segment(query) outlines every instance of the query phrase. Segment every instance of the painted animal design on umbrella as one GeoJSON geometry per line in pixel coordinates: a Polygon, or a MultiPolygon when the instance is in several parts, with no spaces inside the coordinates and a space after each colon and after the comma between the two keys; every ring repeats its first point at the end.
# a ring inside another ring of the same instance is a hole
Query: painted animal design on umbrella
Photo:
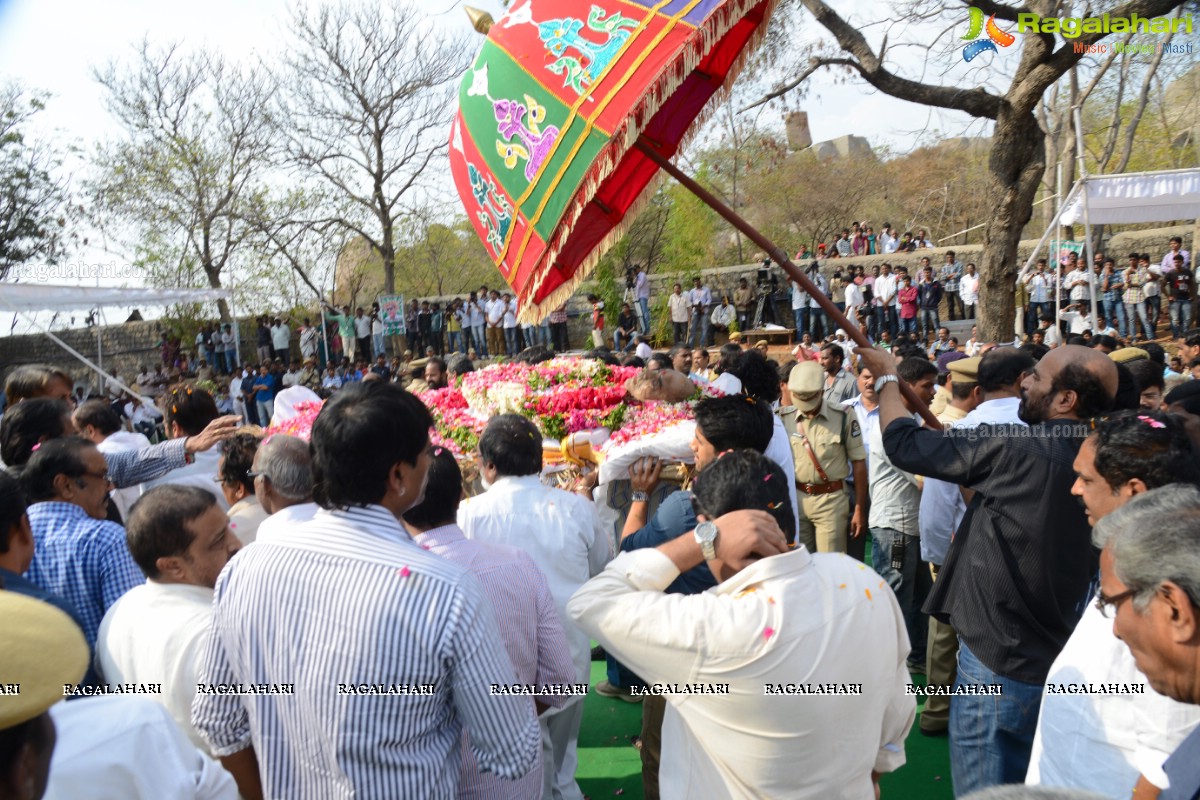
{"type": "Polygon", "coordinates": [[[560,130],[552,124],[541,131],[540,126],[545,119],[546,109],[526,93],[523,103],[508,99],[494,100],[493,107],[498,126],[497,130],[505,141],[497,141],[497,149],[507,168],[513,169],[520,160],[526,161],[524,173],[527,180],[532,181],[552,148],[560,130]],[[528,125],[524,120],[528,114],[528,125]],[[519,141],[512,141],[516,137],[519,141]]]}
{"type": "Polygon", "coordinates": [[[539,36],[549,50],[558,60],[547,66],[553,74],[566,75],[564,84],[580,94],[598,78],[619,53],[631,34],[631,30],[637,27],[637,21],[614,12],[606,16],[603,8],[593,5],[588,16],[587,25],[589,31],[606,34],[604,42],[595,42],[582,35],[584,22],[577,18],[565,18],[538,23],[539,36]],[[576,50],[582,58],[567,54],[567,50],[576,50]]]}

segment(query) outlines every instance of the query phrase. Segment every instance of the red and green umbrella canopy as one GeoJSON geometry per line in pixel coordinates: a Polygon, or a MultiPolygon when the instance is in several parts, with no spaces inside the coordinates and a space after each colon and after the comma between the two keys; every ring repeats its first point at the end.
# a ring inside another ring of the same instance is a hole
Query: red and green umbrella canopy
{"type": "Polygon", "coordinates": [[[492,27],[483,48],[463,80],[451,133],[450,167],[466,211],[494,262],[519,298],[522,320],[539,321],[571,295],[648,199],[659,168],[635,146],[640,136],[661,153],[671,157],[715,96],[732,83],[751,49],[760,39],[776,0],[521,0],[492,27]]]}

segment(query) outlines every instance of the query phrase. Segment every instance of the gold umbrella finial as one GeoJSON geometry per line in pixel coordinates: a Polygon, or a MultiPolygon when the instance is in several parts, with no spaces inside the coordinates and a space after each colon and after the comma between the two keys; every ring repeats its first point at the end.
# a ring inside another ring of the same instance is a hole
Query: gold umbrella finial
{"type": "Polygon", "coordinates": [[[475,30],[482,35],[487,35],[495,21],[492,15],[488,12],[469,6],[465,6],[464,8],[475,30]]]}

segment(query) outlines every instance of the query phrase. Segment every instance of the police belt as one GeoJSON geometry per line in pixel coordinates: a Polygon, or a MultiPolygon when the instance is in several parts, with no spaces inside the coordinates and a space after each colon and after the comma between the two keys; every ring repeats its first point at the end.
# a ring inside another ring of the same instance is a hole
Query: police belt
{"type": "Polygon", "coordinates": [[[844,480],[836,480],[823,483],[804,483],[797,481],[796,486],[799,491],[811,496],[827,494],[842,490],[844,484],[844,480]]]}

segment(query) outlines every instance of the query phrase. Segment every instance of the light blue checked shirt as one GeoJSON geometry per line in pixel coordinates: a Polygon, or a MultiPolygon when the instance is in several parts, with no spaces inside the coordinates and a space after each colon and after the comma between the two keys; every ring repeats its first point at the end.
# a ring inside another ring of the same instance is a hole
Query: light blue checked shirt
{"type": "Polygon", "coordinates": [[[136,450],[105,453],[109,478],[116,488],[127,488],[158,477],[187,464],[184,438],[180,438],[136,450]]]}
{"type": "Polygon", "coordinates": [[[133,560],[127,547],[124,528],[115,523],[90,517],[84,509],[72,503],[52,501],[32,504],[27,510],[34,538],[34,557],[25,577],[40,588],[64,599],[76,609],[89,647],[94,648],[100,623],[106,611],[128,590],[145,582],[145,576],[133,560]]]}
{"type": "Polygon", "coordinates": [[[254,746],[265,796],[282,800],[347,800],[357,798],[455,798],[459,784],[462,728],[469,728],[472,753],[479,768],[512,781],[527,774],[537,762],[541,746],[540,729],[528,697],[492,695],[490,684],[513,684],[514,674],[496,618],[476,579],[459,566],[417,546],[389,511],[378,505],[317,513],[311,521],[293,527],[285,539],[255,542],[242,550],[223,570],[216,584],[210,640],[198,676],[199,684],[292,685],[290,694],[229,694],[198,691],[192,707],[192,722],[218,757],[254,746]],[[433,686],[426,694],[407,693],[411,686],[433,686]]]}

